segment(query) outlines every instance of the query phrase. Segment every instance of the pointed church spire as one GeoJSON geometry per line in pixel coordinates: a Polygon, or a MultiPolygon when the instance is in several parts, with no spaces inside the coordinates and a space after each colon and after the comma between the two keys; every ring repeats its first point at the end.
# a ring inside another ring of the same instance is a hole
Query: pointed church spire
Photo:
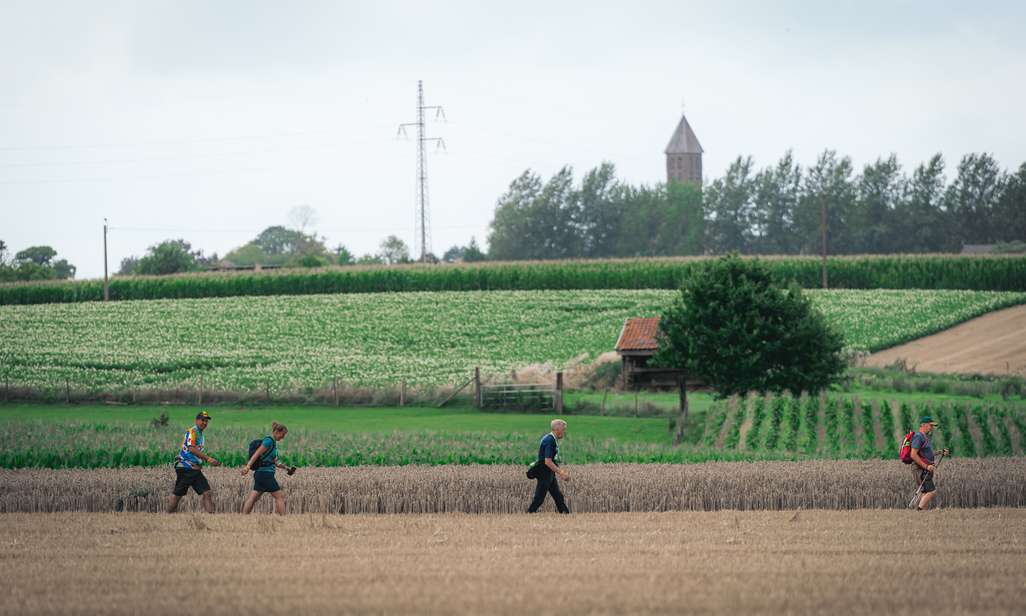
{"type": "Polygon", "coordinates": [[[703,148],[683,113],[674,133],[664,152],[666,157],[667,173],[667,184],[674,182],[689,183],[702,187],[702,160],[703,148]]]}
{"type": "Polygon", "coordinates": [[[702,154],[703,150],[695,134],[687,120],[686,116],[682,115],[680,121],[664,153],[668,155],[671,154],[702,154]]]}

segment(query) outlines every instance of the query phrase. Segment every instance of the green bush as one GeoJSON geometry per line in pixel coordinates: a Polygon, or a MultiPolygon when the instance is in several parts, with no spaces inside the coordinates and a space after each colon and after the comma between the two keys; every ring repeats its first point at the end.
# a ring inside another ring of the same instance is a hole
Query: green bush
{"type": "MultiPolygon", "coordinates": [[[[748,260],[732,255],[717,260],[685,282],[678,297],[663,315],[659,324],[659,347],[654,364],[685,370],[714,388],[719,395],[744,394],[750,391],[781,393],[786,390],[817,392],[838,381],[847,365],[842,355],[843,339],[795,284],[784,289],[761,260],[748,260]]],[[[780,418],[775,416],[770,435],[774,438],[780,418]]]]}

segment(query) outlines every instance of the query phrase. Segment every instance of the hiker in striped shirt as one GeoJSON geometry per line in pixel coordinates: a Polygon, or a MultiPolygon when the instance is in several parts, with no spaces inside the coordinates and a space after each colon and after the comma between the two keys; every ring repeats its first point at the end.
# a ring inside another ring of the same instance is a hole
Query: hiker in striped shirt
{"type": "Polygon", "coordinates": [[[203,434],[211,418],[207,411],[203,411],[196,415],[195,424],[184,435],[175,463],[176,480],[172,495],[168,504],[167,512],[172,514],[176,511],[181,498],[185,496],[191,487],[201,497],[204,510],[208,513],[214,513],[214,507],[210,485],[202,472],[203,465],[219,466],[220,462],[214,458],[205,454],[204,449],[205,440],[203,434]]]}

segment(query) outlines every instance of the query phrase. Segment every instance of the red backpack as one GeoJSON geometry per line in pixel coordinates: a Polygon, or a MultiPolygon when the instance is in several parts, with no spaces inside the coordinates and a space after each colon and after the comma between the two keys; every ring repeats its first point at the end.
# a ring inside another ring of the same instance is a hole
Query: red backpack
{"type": "Polygon", "coordinates": [[[912,453],[912,440],[916,432],[911,430],[904,438],[900,447],[899,456],[900,460],[905,464],[913,464],[912,453]]]}

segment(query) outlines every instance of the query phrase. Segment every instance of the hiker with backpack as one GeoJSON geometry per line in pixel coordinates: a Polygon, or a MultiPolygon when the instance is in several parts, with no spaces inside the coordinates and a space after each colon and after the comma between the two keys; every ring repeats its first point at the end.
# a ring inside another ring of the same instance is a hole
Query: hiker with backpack
{"type": "Polygon", "coordinates": [[[284,425],[274,421],[272,425],[271,435],[252,441],[249,447],[249,457],[248,461],[241,471],[242,476],[246,474],[252,469],[254,477],[254,486],[243,507],[243,514],[249,514],[257,502],[264,493],[270,493],[274,500],[274,511],[279,515],[284,515],[286,508],[284,495],[275,477],[276,468],[285,469],[290,477],[295,471],[295,467],[288,467],[278,462],[277,457],[277,443],[286,437],[288,430],[284,425]]]}
{"type": "Polygon", "coordinates": [[[214,513],[214,507],[210,485],[202,472],[203,465],[219,466],[220,462],[214,458],[205,454],[204,449],[205,441],[203,433],[209,424],[211,417],[207,411],[202,411],[195,416],[195,424],[185,434],[175,460],[176,481],[167,508],[167,513],[175,513],[181,498],[185,496],[191,487],[201,497],[203,509],[208,513],[214,513]]]}
{"type": "MultiPolygon", "coordinates": [[[[935,454],[929,436],[938,425],[932,416],[921,416],[918,431],[910,432],[903,441],[900,456],[902,462],[911,465],[913,476],[917,486],[917,491],[910,506],[914,505],[919,511],[926,511],[936,495],[936,487],[934,477],[936,469],[935,454]]],[[[939,453],[942,457],[950,454],[949,449],[944,449],[939,453]]]]}
{"type": "Polygon", "coordinates": [[[550,423],[551,431],[541,438],[537,460],[531,466],[527,472],[528,478],[536,479],[537,483],[534,497],[528,508],[528,513],[535,513],[542,504],[547,494],[551,494],[558,512],[562,514],[570,513],[558,484],[557,477],[564,480],[569,480],[570,476],[568,472],[559,468],[558,441],[564,437],[567,425],[566,421],[559,419],[555,419],[550,423]]]}

